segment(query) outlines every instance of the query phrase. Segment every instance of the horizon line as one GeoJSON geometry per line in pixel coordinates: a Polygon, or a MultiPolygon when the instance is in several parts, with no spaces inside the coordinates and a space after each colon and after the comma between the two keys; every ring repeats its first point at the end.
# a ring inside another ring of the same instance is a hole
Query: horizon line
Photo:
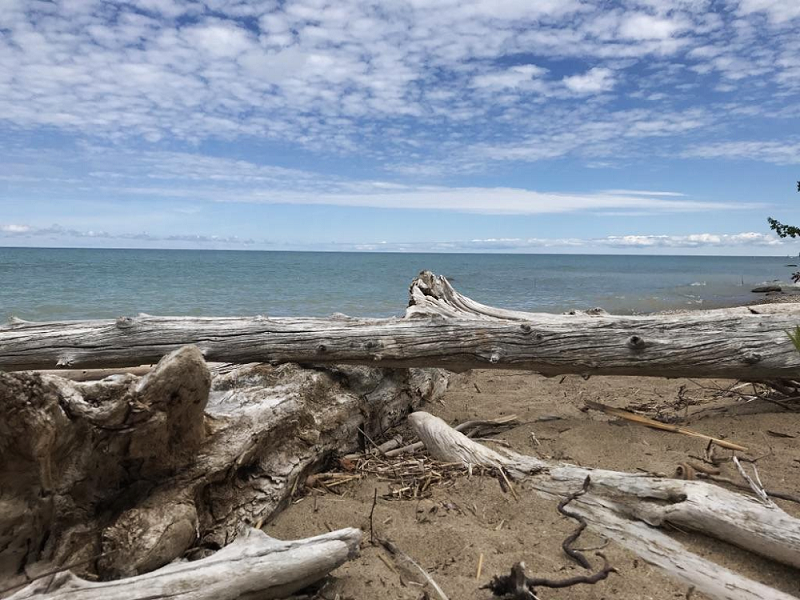
{"type": "Polygon", "coordinates": [[[445,255],[489,255],[512,256],[618,256],[641,257],[673,257],[677,258],[692,257],[749,258],[800,258],[800,253],[796,256],[792,254],[711,254],[704,253],[690,254],[659,254],[640,252],[632,253],[628,252],[610,253],[564,252],[539,252],[521,251],[517,252],[489,251],[437,251],[363,250],[313,249],[269,249],[247,248],[188,248],[134,247],[48,246],[12,246],[0,245],[0,250],[92,250],[103,251],[114,250],[118,251],[213,252],[247,252],[316,253],[361,254],[387,254],[407,255],[422,254],[445,255]]]}

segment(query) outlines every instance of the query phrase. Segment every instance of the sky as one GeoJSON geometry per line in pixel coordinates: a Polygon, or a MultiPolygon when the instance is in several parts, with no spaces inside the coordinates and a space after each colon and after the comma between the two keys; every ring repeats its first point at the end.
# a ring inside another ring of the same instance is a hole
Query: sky
{"type": "Polygon", "coordinates": [[[800,242],[780,240],[769,231],[767,216],[800,225],[800,65],[800,1],[794,0],[81,0],[0,0],[0,246],[37,246],[310,250],[787,255],[800,251],[800,242]]]}

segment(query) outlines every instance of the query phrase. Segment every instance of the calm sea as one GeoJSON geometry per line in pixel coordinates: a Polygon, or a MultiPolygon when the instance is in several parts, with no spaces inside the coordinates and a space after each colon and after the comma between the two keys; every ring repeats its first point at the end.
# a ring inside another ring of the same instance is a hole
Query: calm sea
{"type": "Polygon", "coordinates": [[[358,316],[401,315],[406,305],[408,284],[420,270],[427,269],[447,276],[459,291],[481,302],[514,309],[555,312],[599,306],[616,313],[631,314],[681,308],[704,308],[745,303],[756,297],[749,291],[754,285],[774,279],[787,280],[793,269],[786,264],[796,262],[785,257],[674,257],[656,256],[413,254],[145,250],[0,248],[0,317],[16,316],[28,320],[110,318],[142,312],[158,315],[217,315],[322,316],[337,312],[358,316]]]}

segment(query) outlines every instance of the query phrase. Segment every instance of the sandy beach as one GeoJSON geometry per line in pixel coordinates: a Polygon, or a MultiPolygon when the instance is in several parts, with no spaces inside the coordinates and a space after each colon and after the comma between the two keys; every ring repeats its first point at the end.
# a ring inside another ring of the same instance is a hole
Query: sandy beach
{"type": "MultiPolygon", "coordinates": [[[[453,376],[443,401],[420,407],[454,425],[468,420],[517,415],[523,424],[497,436],[516,451],[580,465],[633,472],[644,471],[672,476],[678,464],[702,455],[706,445],[703,440],[626,423],[583,407],[588,399],[663,419],[675,420],[698,431],[748,446],[751,456],[762,457],[757,464],[765,487],[800,495],[800,420],[776,405],[758,400],[745,402],[733,393],[723,393],[734,381],[694,381],[682,379],[565,376],[551,378],[508,371],[474,371],[453,376]]],[[[388,484],[369,476],[337,487],[335,491],[299,490],[293,504],[263,528],[273,537],[292,539],[350,525],[368,531],[374,489],[379,491],[373,521],[376,533],[390,539],[428,570],[450,599],[481,600],[492,598],[490,591],[478,589],[494,575],[507,573],[512,564],[523,559],[534,576],[565,578],[585,572],[566,557],[560,543],[577,525],[557,512],[556,503],[520,489],[519,500],[504,492],[494,478],[474,476],[432,487],[426,498],[415,500],[384,499],[388,484]],[[484,558],[480,578],[475,579],[481,554],[484,558]]],[[[626,600],[704,597],[612,542],[602,550],[618,572],[599,584],[558,590],[538,589],[541,599],[617,598],[626,600]]],[[[360,557],[336,571],[332,580],[313,597],[334,600],[373,598],[415,600],[425,597],[419,576],[396,566],[383,549],[366,540],[360,557]]],[[[800,583],[796,573],[737,548],[685,531],[673,530],[669,533],[697,554],[785,592],[800,596],[800,583]]],[[[589,529],[575,546],[586,549],[605,545],[605,541],[589,529]]],[[[799,505],[777,500],[791,514],[800,516],[799,505]]],[[[723,475],[737,479],[733,466],[723,466],[723,475]]],[[[587,551],[595,566],[602,562],[587,551]]]]}

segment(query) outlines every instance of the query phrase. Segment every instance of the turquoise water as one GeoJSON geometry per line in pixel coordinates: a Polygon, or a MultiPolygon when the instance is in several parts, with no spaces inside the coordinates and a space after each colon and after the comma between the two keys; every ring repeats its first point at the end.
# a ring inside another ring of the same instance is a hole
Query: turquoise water
{"type": "Polygon", "coordinates": [[[109,318],[142,312],[158,315],[219,315],[322,316],[337,312],[358,316],[401,315],[407,303],[407,287],[419,270],[428,269],[447,276],[459,291],[481,302],[509,308],[551,312],[600,306],[611,312],[630,314],[680,308],[704,308],[750,302],[755,296],[749,292],[755,284],[774,279],[787,279],[793,270],[787,257],[675,257],[653,256],[413,254],[73,249],[0,248],[0,318],[17,317],[30,320],[109,318]]]}

